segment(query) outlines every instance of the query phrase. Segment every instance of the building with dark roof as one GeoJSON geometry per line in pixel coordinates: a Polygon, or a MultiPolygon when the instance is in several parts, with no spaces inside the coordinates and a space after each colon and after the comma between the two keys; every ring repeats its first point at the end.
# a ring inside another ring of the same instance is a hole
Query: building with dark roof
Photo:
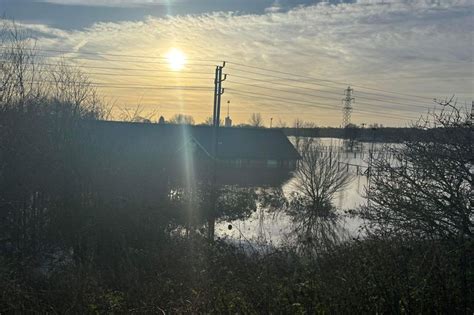
{"type": "Polygon", "coordinates": [[[253,185],[279,185],[290,177],[300,156],[281,130],[275,129],[251,128],[219,128],[217,132],[217,147],[214,155],[214,128],[209,126],[195,126],[162,124],[97,121],[91,123],[88,129],[94,137],[108,153],[132,157],[138,164],[141,158],[149,163],[155,157],[157,164],[149,167],[168,167],[178,177],[189,175],[184,173],[192,169],[197,176],[209,175],[211,166],[217,166],[216,179],[220,184],[253,185]]]}

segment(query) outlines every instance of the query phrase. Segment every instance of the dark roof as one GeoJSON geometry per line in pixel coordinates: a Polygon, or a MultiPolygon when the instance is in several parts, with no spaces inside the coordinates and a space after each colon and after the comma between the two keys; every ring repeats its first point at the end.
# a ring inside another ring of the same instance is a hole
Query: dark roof
{"type": "MultiPolygon", "coordinates": [[[[191,139],[195,140],[200,147],[208,154],[212,154],[212,142],[213,128],[209,126],[192,126],[165,124],[118,122],[109,121],[97,121],[90,123],[92,131],[104,135],[112,142],[117,142],[124,146],[139,147],[157,147],[167,151],[177,151],[191,139]]],[[[218,147],[217,156],[221,159],[272,159],[283,160],[300,159],[299,155],[282,131],[278,129],[250,128],[236,128],[220,127],[218,131],[218,147]]]]}

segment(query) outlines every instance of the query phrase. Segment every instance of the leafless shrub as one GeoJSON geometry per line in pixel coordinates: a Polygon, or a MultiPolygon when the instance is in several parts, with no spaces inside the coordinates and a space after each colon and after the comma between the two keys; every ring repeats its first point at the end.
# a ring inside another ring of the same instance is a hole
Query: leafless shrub
{"type": "Polygon", "coordinates": [[[352,177],[345,169],[337,167],[341,157],[336,150],[323,151],[318,142],[310,138],[305,138],[299,142],[298,149],[302,157],[295,174],[295,179],[293,183],[294,192],[290,196],[286,211],[292,218],[295,225],[294,231],[300,246],[304,249],[309,249],[313,252],[316,251],[327,250],[340,241],[343,229],[340,225],[340,218],[332,202],[335,194],[346,188],[352,177]]]}
{"type": "Polygon", "coordinates": [[[276,128],[287,128],[287,123],[279,118],[276,124],[275,125],[276,128]]]}
{"type": "MultiPolygon", "coordinates": [[[[45,63],[42,57],[37,54],[36,43],[30,34],[13,21],[4,19],[0,27],[0,43],[2,47],[0,51],[0,110],[4,111],[10,108],[14,108],[21,112],[28,110],[38,110],[38,107],[46,105],[45,99],[61,105],[61,110],[82,118],[102,118],[106,113],[103,100],[99,96],[95,87],[90,80],[88,76],[77,67],[67,63],[63,60],[45,63]]],[[[53,110],[57,112],[60,108],[50,109],[43,108],[47,110],[53,110]]]]}
{"type": "Polygon", "coordinates": [[[3,19],[0,25],[0,43],[2,47],[0,54],[0,105],[2,109],[13,104],[18,104],[22,108],[28,100],[42,96],[43,89],[41,71],[37,56],[34,49],[36,44],[34,40],[27,34],[25,30],[21,29],[14,21],[3,19]]]}
{"type": "Polygon", "coordinates": [[[133,109],[127,108],[121,109],[121,111],[120,120],[130,122],[134,122],[151,123],[153,120],[157,115],[157,111],[153,110],[147,113],[145,113],[143,107],[139,104],[134,108],[133,109]]]}
{"type": "Polygon", "coordinates": [[[390,233],[401,233],[418,237],[443,238],[473,237],[474,229],[472,204],[474,196],[472,192],[473,180],[473,157],[474,147],[472,139],[472,128],[469,115],[454,104],[452,100],[438,103],[442,106],[441,112],[434,112],[419,121],[415,127],[425,130],[421,139],[408,140],[401,148],[391,148],[395,161],[391,161],[383,155],[373,161],[373,171],[370,180],[370,188],[367,192],[370,199],[370,204],[362,209],[361,214],[368,220],[370,227],[390,233]]]}
{"type": "Polygon", "coordinates": [[[80,136],[82,130],[80,122],[85,119],[97,119],[103,117],[104,111],[96,90],[85,75],[77,69],[61,63],[54,67],[48,65],[36,54],[35,41],[24,29],[13,21],[2,20],[0,26],[1,57],[0,78],[0,218],[1,229],[0,239],[6,239],[22,255],[44,254],[47,232],[55,218],[54,211],[58,214],[63,207],[58,206],[60,197],[67,195],[71,200],[74,193],[66,190],[79,182],[75,167],[80,163],[78,143],[83,140],[80,136]]]}
{"type": "Polygon", "coordinates": [[[373,170],[367,194],[370,202],[360,210],[360,215],[367,220],[366,226],[368,233],[385,237],[413,241],[444,242],[452,248],[451,254],[458,262],[456,268],[456,285],[459,289],[462,307],[467,313],[469,297],[473,295],[469,284],[469,268],[473,267],[469,261],[474,235],[473,189],[474,149],[472,122],[469,112],[457,106],[453,97],[443,102],[436,102],[442,107],[439,112],[433,112],[420,120],[415,127],[425,131],[417,138],[408,141],[400,148],[392,148],[395,160],[390,160],[383,156],[377,158],[373,164],[373,170]]]}

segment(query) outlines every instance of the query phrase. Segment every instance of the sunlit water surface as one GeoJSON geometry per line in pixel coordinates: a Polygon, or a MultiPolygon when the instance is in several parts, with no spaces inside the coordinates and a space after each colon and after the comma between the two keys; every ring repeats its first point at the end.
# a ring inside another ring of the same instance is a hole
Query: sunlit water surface
{"type": "MultiPolygon", "coordinates": [[[[361,143],[356,153],[350,152],[345,152],[341,153],[341,168],[350,164],[348,171],[354,176],[346,189],[338,193],[334,198],[333,203],[341,217],[341,226],[346,236],[355,237],[361,234],[360,228],[363,222],[360,218],[346,215],[345,210],[355,209],[366,203],[365,192],[367,185],[367,176],[362,174],[366,169],[369,162],[369,151],[374,152],[374,155],[379,154],[387,144],[381,144],[361,143]],[[360,166],[358,174],[356,165],[360,166]]],[[[229,222],[221,222],[216,225],[216,235],[237,242],[265,243],[276,246],[283,244],[289,240],[289,234],[292,230],[292,223],[290,217],[284,213],[272,213],[260,207],[248,219],[229,222]]],[[[342,140],[329,138],[318,139],[322,145],[340,147],[343,145],[342,140]]],[[[293,184],[294,178],[283,185],[283,190],[285,194],[290,194],[294,189],[293,184]]]]}

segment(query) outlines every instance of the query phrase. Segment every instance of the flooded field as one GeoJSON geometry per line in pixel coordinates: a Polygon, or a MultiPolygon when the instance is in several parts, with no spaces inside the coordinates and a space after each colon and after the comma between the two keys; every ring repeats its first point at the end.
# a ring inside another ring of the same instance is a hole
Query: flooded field
{"type": "MultiPolygon", "coordinates": [[[[388,144],[378,143],[358,143],[356,148],[351,152],[344,150],[342,139],[324,138],[320,138],[319,142],[323,149],[328,148],[332,148],[339,152],[340,167],[348,172],[353,176],[348,186],[342,191],[336,194],[333,203],[341,217],[341,227],[346,234],[354,237],[358,235],[362,220],[358,218],[345,216],[345,210],[354,209],[358,208],[366,202],[365,193],[367,182],[367,168],[370,162],[370,152],[374,152],[373,156],[380,154],[387,154],[385,149],[388,144]]],[[[278,213],[270,212],[264,208],[259,208],[251,217],[246,220],[242,220],[230,222],[222,222],[216,226],[216,235],[222,237],[228,237],[236,241],[266,242],[277,246],[288,239],[288,235],[292,228],[291,218],[283,212],[278,213]],[[229,224],[233,227],[229,230],[229,224]]],[[[294,177],[282,186],[283,192],[287,195],[294,191],[294,177]]]]}

